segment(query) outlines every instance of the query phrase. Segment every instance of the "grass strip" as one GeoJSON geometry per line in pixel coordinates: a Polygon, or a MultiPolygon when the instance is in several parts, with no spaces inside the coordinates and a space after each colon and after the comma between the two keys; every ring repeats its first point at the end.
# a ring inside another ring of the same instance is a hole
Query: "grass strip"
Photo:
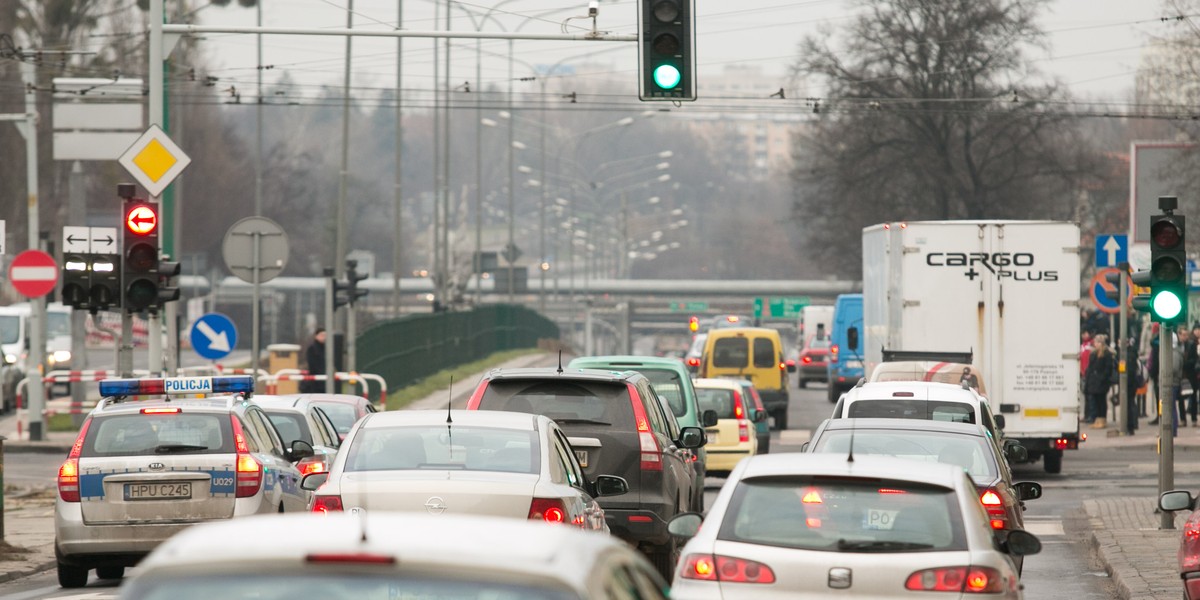
{"type": "Polygon", "coordinates": [[[423,398],[439,390],[449,388],[451,376],[457,381],[522,356],[544,352],[537,348],[527,348],[505,351],[496,353],[477,361],[442,370],[427,377],[410,386],[399,389],[389,394],[387,404],[388,411],[402,408],[415,400],[423,398]]]}

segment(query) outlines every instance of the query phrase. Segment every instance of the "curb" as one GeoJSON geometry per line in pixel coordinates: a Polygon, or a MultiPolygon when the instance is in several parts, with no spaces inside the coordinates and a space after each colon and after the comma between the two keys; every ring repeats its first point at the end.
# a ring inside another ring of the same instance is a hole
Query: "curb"
{"type": "Polygon", "coordinates": [[[32,567],[3,573],[0,573],[0,583],[7,582],[22,578],[31,576],[48,571],[55,568],[58,564],[54,559],[46,562],[40,563],[32,567]]]}
{"type": "MultiPolygon", "coordinates": [[[[1093,523],[1093,529],[1088,538],[1088,547],[1096,553],[1109,577],[1116,587],[1120,600],[1130,600],[1134,597],[1133,592],[1125,579],[1122,575],[1119,566],[1128,566],[1128,561],[1119,561],[1109,552],[1110,548],[1117,546],[1113,535],[1107,531],[1096,530],[1093,523]],[[1113,563],[1124,563],[1118,566],[1113,563]]],[[[1146,588],[1145,592],[1150,591],[1146,588]]]]}

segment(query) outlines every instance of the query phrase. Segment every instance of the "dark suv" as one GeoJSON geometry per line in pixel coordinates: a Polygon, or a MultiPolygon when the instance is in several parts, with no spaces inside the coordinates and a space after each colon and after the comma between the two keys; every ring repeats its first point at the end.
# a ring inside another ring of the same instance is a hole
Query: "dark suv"
{"type": "Polygon", "coordinates": [[[669,580],[679,553],[675,540],[667,531],[667,522],[677,514],[698,510],[694,505],[696,487],[703,488],[703,480],[697,480],[692,464],[697,458],[692,450],[704,445],[704,430],[697,427],[679,427],[671,411],[665,408],[645,375],[631,371],[531,369],[496,369],[484,376],[469,401],[467,410],[502,410],[546,415],[555,420],[566,434],[587,476],[592,477],[602,473],[623,476],[629,484],[629,493],[600,499],[611,532],[640,548],[669,580]]]}

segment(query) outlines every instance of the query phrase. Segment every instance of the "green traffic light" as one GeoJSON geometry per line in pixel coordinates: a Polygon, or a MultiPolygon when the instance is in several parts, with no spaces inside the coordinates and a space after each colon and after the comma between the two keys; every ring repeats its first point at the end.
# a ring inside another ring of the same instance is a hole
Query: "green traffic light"
{"type": "Polygon", "coordinates": [[[1175,319],[1181,312],[1183,307],[1181,298],[1172,291],[1161,291],[1153,296],[1151,303],[1151,307],[1155,315],[1166,322],[1175,319]]]}
{"type": "Polygon", "coordinates": [[[672,65],[664,64],[655,68],[653,72],[653,78],[656,85],[663,89],[673,89],[679,85],[681,80],[681,75],[679,70],[672,65]]]}

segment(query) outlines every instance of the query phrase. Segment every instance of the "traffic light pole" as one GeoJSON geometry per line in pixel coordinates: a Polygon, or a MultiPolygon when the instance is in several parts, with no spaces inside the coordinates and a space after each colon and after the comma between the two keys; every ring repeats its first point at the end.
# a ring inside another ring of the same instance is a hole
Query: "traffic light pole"
{"type": "MultiPolygon", "coordinates": [[[[1128,336],[1129,283],[1128,279],[1129,263],[1119,263],[1120,274],[1118,292],[1119,311],[1117,355],[1119,365],[1118,390],[1119,408],[1114,411],[1114,421],[1117,425],[1117,431],[1132,431],[1125,422],[1127,416],[1133,414],[1128,403],[1132,400],[1128,395],[1128,381],[1130,365],[1126,361],[1130,346],[1128,336]],[[1127,427],[1122,429],[1123,424],[1127,427]]],[[[1136,364],[1131,366],[1136,368],[1136,364]]]]}
{"type": "Polygon", "coordinates": [[[148,369],[151,374],[161,374],[164,365],[163,360],[163,353],[162,336],[163,338],[162,318],[157,310],[152,310],[148,315],[148,369]]]}
{"type": "MultiPolygon", "coordinates": [[[[1170,323],[1161,323],[1159,332],[1159,387],[1158,394],[1160,434],[1160,455],[1158,485],[1159,495],[1174,488],[1173,471],[1174,467],[1173,460],[1176,398],[1174,392],[1174,332],[1170,323]]],[[[1160,529],[1169,530],[1174,528],[1174,512],[1162,511],[1160,515],[1160,529]]]]}

